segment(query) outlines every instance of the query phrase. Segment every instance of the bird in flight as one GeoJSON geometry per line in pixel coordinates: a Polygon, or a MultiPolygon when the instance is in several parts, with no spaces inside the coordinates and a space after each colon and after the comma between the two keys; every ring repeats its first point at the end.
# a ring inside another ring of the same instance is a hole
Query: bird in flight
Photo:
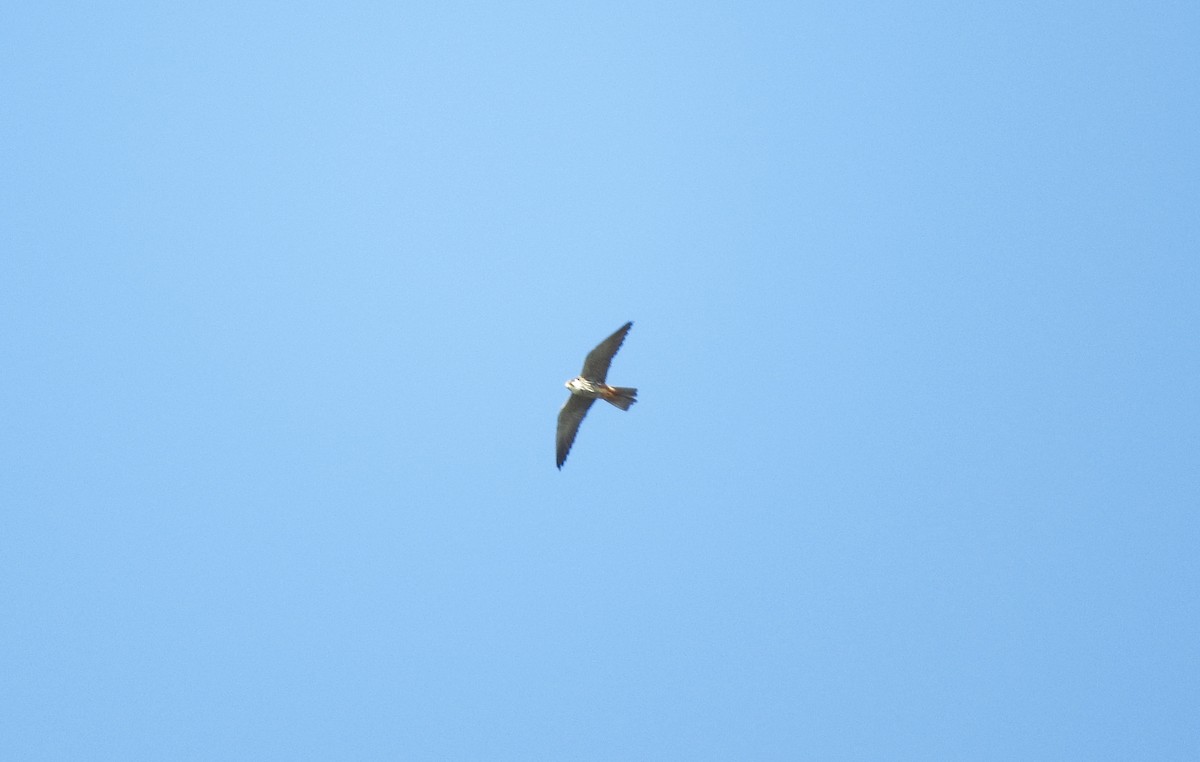
{"type": "Polygon", "coordinates": [[[615,387],[605,383],[610,363],[631,327],[633,322],[628,322],[592,350],[585,359],[580,375],[566,382],[565,386],[571,394],[561,409],[558,418],[556,441],[557,468],[561,469],[571,448],[580,425],[592,403],[597,399],[602,399],[623,410],[627,410],[636,402],[637,388],[615,387]]]}

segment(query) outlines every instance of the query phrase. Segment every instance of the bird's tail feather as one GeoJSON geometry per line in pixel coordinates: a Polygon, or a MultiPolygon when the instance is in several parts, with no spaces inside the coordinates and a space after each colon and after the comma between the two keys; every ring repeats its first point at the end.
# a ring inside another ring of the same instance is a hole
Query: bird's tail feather
{"type": "Polygon", "coordinates": [[[612,404],[623,410],[628,410],[636,401],[637,389],[628,387],[612,387],[613,391],[612,396],[605,396],[605,399],[612,404]]]}

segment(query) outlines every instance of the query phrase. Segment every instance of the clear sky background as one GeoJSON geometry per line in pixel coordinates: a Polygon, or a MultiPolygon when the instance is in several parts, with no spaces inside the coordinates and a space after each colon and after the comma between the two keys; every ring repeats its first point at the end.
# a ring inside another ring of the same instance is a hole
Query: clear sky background
{"type": "Polygon", "coordinates": [[[0,33],[0,752],[7,760],[423,759],[1199,759],[1200,740],[1200,6],[1193,2],[908,3],[27,3],[10,6],[0,33]],[[632,411],[593,407],[563,471],[554,469],[554,420],[587,351],[628,319],[635,324],[608,378],[641,389],[632,411]]]}

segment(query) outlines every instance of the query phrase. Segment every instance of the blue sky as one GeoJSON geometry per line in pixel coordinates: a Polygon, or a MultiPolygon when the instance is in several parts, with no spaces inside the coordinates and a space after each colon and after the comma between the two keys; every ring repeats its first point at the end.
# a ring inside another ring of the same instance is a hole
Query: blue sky
{"type": "Polygon", "coordinates": [[[27,4],[12,8],[0,33],[0,425],[0,757],[7,759],[1196,759],[1200,754],[1200,91],[1200,11],[1194,3],[212,3],[27,4]],[[554,469],[554,419],[587,350],[627,320],[636,322],[609,380],[641,388],[637,407],[593,409],[562,472],[554,469]]]}

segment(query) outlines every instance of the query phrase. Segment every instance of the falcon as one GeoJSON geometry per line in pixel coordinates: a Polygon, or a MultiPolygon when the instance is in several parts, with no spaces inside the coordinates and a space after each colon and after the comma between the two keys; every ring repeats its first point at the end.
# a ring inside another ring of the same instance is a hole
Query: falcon
{"type": "Polygon", "coordinates": [[[602,399],[623,410],[627,410],[636,402],[637,388],[611,386],[605,383],[611,361],[632,326],[632,322],[628,322],[592,350],[585,359],[580,375],[566,382],[565,386],[571,393],[559,413],[556,440],[557,467],[561,469],[571,448],[580,425],[593,402],[597,399],[602,399]]]}

